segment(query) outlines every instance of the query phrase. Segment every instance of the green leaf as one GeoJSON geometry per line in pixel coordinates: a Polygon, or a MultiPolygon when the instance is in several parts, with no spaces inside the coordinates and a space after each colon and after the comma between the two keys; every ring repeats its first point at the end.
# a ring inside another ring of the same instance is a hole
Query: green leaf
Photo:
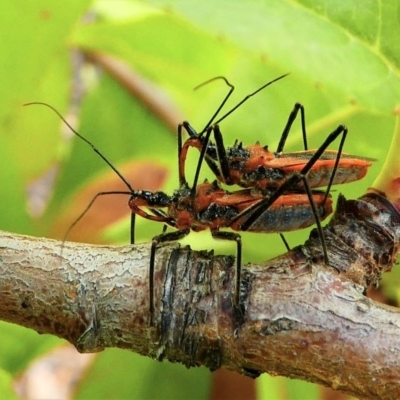
{"type": "Polygon", "coordinates": [[[34,233],[34,228],[27,213],[24,199],[27,182],[44,172],[57,157],[60,138],[57,134],[59,122],[55,120],[37,118],[32,111],[21,107],[24,103],[37,100],[49,101],[64,111],[68,100],[70,73],[68,48],[64,44],[78,18],[86,8],[90,1],[71,0],[67,7],[62,7],[50,0],[40,0],[32,2],[18,1],[4,1],[0,3],[0,20],[3,32],[7,32],[7,40],[3,40],[0,55],[0,76],[2,76],[2,95],[0,99],[0,134],[2,169],[2,185],[0,185],[0,195],[2,199],[2,207],[0,213],[0,227],[22,233],[34,233]]]}
{"type": "MultiPolygon", "coordinates": [[[[107,53],[120,57],[151,79],[155,79],[169,92],[184,111],[184,116],[199,129],[203,127],[228,91],[224,84],[216,82],[192,93],[191,88],[205,79],[218,75],[225,75],[237,88],[226,110],[265,82],[291,70],[291,75],[273,85],[250,100],[220,124],[227,145],[238,139],[249,145],[258,140],[274,149],[294,103],[298,100],[306,106],[307,127],[311,147],[317,148],[339,123],[345,123],[350,130],[344,151],[353,154],[367,155],[383,160],[390,141],[393,122],[391,112],[400,91],[397,91],[398,74],[393,75],[394,82],[378,86],[372,82],[375,78],[379,81],[386,80],[388,63],[375,50],[359,33],[361,27],[354,22],[355,28],[339,24],[340,20],[346,20],[348,10],[343,7],[326,6],[327,10],[317,11],[305,5],[287,2],[222,2],[217,4],[210,2],[195,3],[186,1],[151,1],[146,4],[162,4],[169,12],[154,12],[148,8],[137,17],[131,13],[119,19],[115,17],[108,19],[106,14],[100,22],[76,31],[73,42],[83,48],[107,53]],[[379,95],[370,92],[372,87],[379,91],[379,95]],[[267,63],[259,57],[267,54],[267,63]],[[216,42],[215,35],[225,39],[216,42]],[[160,49],[160,37],[165,38],[160,49]],[[197,28],[190,25],[189,21],[197,24],[197,28]],[[180,37],[187,38],[182,44],[180,37]]],[[[244,234],[244,260],[261,261],[283,252],[284,247],[275,236],[254,234],[248,240],[244,234]]],[[[364,181],[342,187],[347,196],[359,195],[373,180],[373,173],[382,165],[380,160],[364,181]]],[[[301,145],[300,125],[296,123],[288,141],[286,150],[299,150],[301,145]]],[[[374,19],[371,30],[381,22],[368,8],[360,10],[361,18],[374,19]]],[[[289,234],[289,243],[293,245],[304,240],[308,231],[289,234]]],[[[191,177],[197,160],[197,153],[193,150],[187,165],[187,175],[191,177]]],[[[176,187],[176,170],[173,162],[168,190],[176,187]]],[[[164,146],[154,146],[150,152],[151,156],[162,157],[164,146]]],[[[190,243],[205,243],[204,235],[190,235],[190,243]]],[[[202,170],[204,178],[213,179],[205,166],[202,170]]],[[[229,244],[222,244],[224,251],[231,251],[229,244]]],[[[141,138],[149,131],[153,134],[153,130],[144,128],[141,138]]]]}
{"type": "Polygon", "coordinates": [[[190,90],[193,86],[193,82],[206,79],[214,74],[216,69],[224,69],[235,59],[235,53],[228,56],[225,52],[221,52],[219,46],[210,46],[212,38],[182,19],[163,13],[148,13],[145,17],[140,13],[140,18],[123,19],[123,21],[103,21],[96,24],[85,26],[75,32],[73,39],[74,44],[85,50],[104,52],[121,58],[154,81],[162,82],[170,88],[184,87],[190,90]],[[160,40],[163,36],[167,41],[167,46],[160,46],[160,40]],[[214,62],[212,63],[204,63],[204,54],[214,62]],[[185,34],[185,41],[180,40],[185,34]]]}
{"type": "Polygon", "coordinates": [[[6,371],[0,368],[0,392],[3,398],[5,398],[9,400],[18,400],[19,398],[15,392],[13,388],[13,378],[11,374],[10,374],[6,371]]]}
{"type": "Polygon", "coordinates": [[[21,327],[17,325],[0,321],[0,368],[5,370],[14,375],[19,372],[29,364],[32,360],[64,342],[60,339],[50,335],[40,335],[33,330],[21,327]]]}
{"type": "Polygon", "coordinates": [[[400,92],[399,68],[400,64],[400,44],[398,40],[400,29],[398,22],[399,5],[396,0],[383,2],[373,1],[366,2],[361,0],[349,2],[321,1],[291,1],[271,0],[242,2],[225,0],[215,2],[202,2],[193,7],[193,2],[187,0],[177,1],[153,0],[150,4],[162,5],[186,17],[204,29],[217,35],[222,35],[245,49],[266,57],[271,63],[287,68],[295,75],[315,84],[321,85],[322,89],[344,102],[355,102],[361,107],[388,115],[398,100],[400,92]]]}
{"type": "Polygon", "coordinates": [[[155,400],[180,399],[206,399],[210,389],[210,374],[204,367],[192,369],[188,369],[179,364],[160,363],[142,356],[118,349],[108,349],[97,357],[95,363],[78,389],[75,399],[86,399],[90,398],[103,399],[117,398],[124,399],[151,399],[155,400]]]}
{"type": "MultiPolygon", "coordinates": [[[[61,7],[52,0],[28,2],[19,1],[0,3],[0,17],[3,29],[12,40],[5,40],[0,51],[0,73],[4,80],[0,102],[0,147],[2,211],[0,217],[1,228],[27,233],[49,234],[53,221],[63,214],[73,196],[78,195],[93,178],[103,176],[108,167],[86,144],[74,138],[71,150],[62,146],[59,119],[44,108],[21,108],[22,103],[30,101],[46,101],[65,115],[72,85],[69,47],[101,52],[118,57],[129,66],[161,87],[187,120],[200,132],[229,90],[222,81],[213,82],[194,92],[193,87],[210,78],[222,75],[237,87],[223,112],[263,84],[287,72],[291,74],[251,99],[220,124],[226,145],[238,139],[246,145],[259,141],[275,149],[289,114],[296,101],[305,105],[310,147],[317,148],[338,124],[345,123],[349,129],[345,152],[378,158],[367,177],[359,182],[335,188],[349,197],[358,197],[372,184],[386,156],[394,124],[392,112],[400,97],[398,1],[355,1],[351,2],[266,0],[174,1],[159,0],[149,1],[98,2],[94,7],[99,17],[89,24],[79,22],[90,1],[70,0],[67,7],[61,7]],[[26,183],[46,171],[49,165],[60,161],[60,171],[51,205],[35,227],[26,211],[26,183]]],[[[73,125],[117,166],[132,159],[153,160],[169,165],[170,178],[164,189],[170,194],[177,186],[176,138],[160,119],[113,78],[104,73],[83,98],[79,124],[73,125]]],[[[82,397],[194,397],[206,397],[210,375],[203,369],[187,371],[178,365],[162,364],[125,352],[112,350],[102,354],[78,394],[82,397]],[[153,381],[162,382],[160,391],[153,381]]],[[[2,368],[13,373],[20,370],[37,354],[49,345],[45,336],[31,337],[32,331],[21,334],[5,325],[2,329],[2,368]]],[[[243,235],[243,263],[264,261],[285,251],[277,235],[243,235]]],[[[191,234],[185,241],[198,249],[215,248],[221,253],[235,254],[233,244],[213,241],[208,232],[191,234]]],[[[300,124],[295,122],[285,150],[301,150],[300,124]]],[[[162,228],[156,224],[147,229],[147,220],[138,224],[142,238],[149,238],[162,228]]],[[[308,230],[288,234],[289,243],[294,246],[305,240],[308,230]]],[[[194,149],[189,155],[186,174],[191,178],[199,155],[194,149]]],[[[204,165],[201,178],[214,178],[204,165]]]]}
{"type": "MultiPolygon", "coordinates": [[[[144,106],[130,96],[112,80],[105,76],[102,80],[85,99],[83,105],[79,130],[80,134],[92,142],[99,151],[116,167],[130,159],[145,159],[169,165],[171,158],[170,154],[175,154],[176,150],[175,139],[158,120],[151,116],[144,106]]],[[[43,228],[48,229],[59,217],[60,208],[65,210],[72,196],[81,190],[92,179],[110,171],[110,167],[81,139],[74,137],[71,151],[64,165],[57,182],[51,204],[44,217],[43,228]]],[[[58,117],[50,114],[48,108],[38,111],[42,118],[57,119],[58,117]]],[[[61,232],[52,232],[53,235],[63,238],[66,228],[61,232]]],[[[76,217],[84,210],[76,210],[76,217]]],[[[126,204],[130,197],[126,196],[126,204]]],[[[130,208],[126,205],[126,212],[130,208]]],[[[108,191],[106,186],[103,191],[108,191]]],[[[81,223],[85,224],[85,218],[81,223]]]]}
{"type": "Polygon", "coordinates": [[[22,108],[23,104],[30,101],[51,101],[63,111],[67,102],[70,74],[68,50],[65,45],[65,41],[78,18],[90,2],[74,0],[69,2],[68,7],[60,7],[50,0],[41,0],[33,2],[20,1],[1,2],[0,11],[2,26],[12,40],[3,42],[0,63],[1,76],[6,77],[2,85],[2,96],[0,102],[1,118],[8,123],[1,128],[2,137],[8,139],[2,144],[8,146],[18,157],[17,161],[21,164],[25,176],[31,177],[51,161],[56,156],[52,150],[59,139],[54,133],[58,124],[53,122],[48,126],[46,120],[35,120],[33,116],[26,118],[27,110],[22,108]],[[42,157],[34,163],[30,163],[27,154],[38,154],[42,151],[42,157]],[[47,144],[47,152],[43,151],[47,144]],[[33,133],[40,131],[40,135],[33,133]],[[58,103],[54,103],[57,97],[58,103]]]}

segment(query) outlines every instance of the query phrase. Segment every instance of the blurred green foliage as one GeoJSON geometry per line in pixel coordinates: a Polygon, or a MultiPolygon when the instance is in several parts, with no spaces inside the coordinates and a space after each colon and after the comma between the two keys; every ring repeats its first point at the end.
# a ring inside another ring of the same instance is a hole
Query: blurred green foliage
{"type": "MultiPolygon", "coordinates": [[[[396,0],[362,2],[251,0],[245,2],[228,0],[195,2],[190,0],[108,1],[70,0],[63,6],[51,0],[5,0],[0,3],[0,24],[4,39],[0,52],[0,75],[2,79],[2,94],[0,101],[1,229],[32,235],[49,235],[50,226],[62,215],[72,198],[94,179],[109,169],[86,144],[74,138],[71,145],[62,138],[59,119],[44,107],[23,108],[21,104],[32,101],[45,101],[65,115],[72,103],[77,77],[92,82],[80,100],[79,131],[101,149],[115,165],[132,159],[152,160],[168,167],[170,178],[164,189],[170,192],[177,186],[176,146],[174,133],[138,100],[127,93],[125,88],[105,73],[96,78],[74,68],[70,51],[101,52],[118,57],[165,92],[186,118],[198,129],[202,128],[227,92],[223,84],[216,82],[194,92],[192,87],[214,76],[224,75],[236,86],[231,105],[266,82],[284,73],[291,72],[288,77],[257,95],[221,124],[225,142],[230,145],[237,138],[249,145],[258,140],[274,149],[294,103],[301,102],[306,109],[310,148],[317,147],[339,123],[345,123],[349,129],[345,152],[379,159],[365,180],[335,189],[350,197],[358,197],[372,184],[385,158],[394,125],[393,111],[400,98],[400,47],[399,6],[396,0]],[[27,206],[27,185],[41,177],[54,165],[60,167],[49,205],[40,217],[33,217],[27,206]]],[[[186,371],[183,366],[157,363],[126,352],[110,350],[99,356],[95,366],[80,387],[79,398],[206,398],[209,389],[210,375],[204,368],[186,371]],[[153,381],[161,385],[156,393],[153,381]]],[[[11,376],[25,367],[39,353],[59,342],[53,338],[36,336],[30,331],[6,323],[0,332],[1,369],[0,392],[8,394],[11,376]]],[[[244,236],[244,261],[264,261],[285,250],[276,235],[248,235],[244,236]]],[[[212,241],[207,233],[200,235],[191,235],[186,241],[196,248],[215,248],[220,252],[234,252],[229,244],[212,241]]],[[[287,388],[290,398],[316,398],[318,393],[302,382],[291,381],[287,388]]],[[[102,234],[120,241],[128,240],[128,223],[124,221],[116,231],[110,227],[102,234]]],[[[160,229],[159,225],[140,221],[140,240],[147,240],[160,229]]],[[[276,392],[273,379],[262,377],[258,381],[262,398],[276,392]]],[[[285,150],[301,149],[300,126],[296,123],[285,150]]],[[[307,231],[288,235],[289,244],[295,245],[304,241],[307,231]]],[[[194,150],[187,169],[193,172],[197,154],[194,150]]],[[[202,168],[204,177],[212,178],[207,168],[202,168]]]]}

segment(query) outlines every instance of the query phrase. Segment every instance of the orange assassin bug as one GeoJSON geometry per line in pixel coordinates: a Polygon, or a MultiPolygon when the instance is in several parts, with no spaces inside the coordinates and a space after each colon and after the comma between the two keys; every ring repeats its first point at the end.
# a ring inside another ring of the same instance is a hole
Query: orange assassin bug
{"type": "MultiPolygon", "coordinates": [[[[321,221],[332,212],[332,200],[328,193],[319,191],[311,190],[307,182],[306,175],[326,149],[342,132],[345,128],[341,126],[329,135],[321,146],[314,153],[300,171],[292,175],[277,189],[263,192],[246,189],[230,193],[222,189],[216,182],[197,185],[196,188],[190,188],[185,181],[181,181],[181,187],[170,197],[161,192],[141,192],[131,193],[129,205],[134,213],[150,220],[162,222],[179,230],[168,233],[163,233],[153,238],[150,263],[150,296],[154,294],[154,269],[157,244],[181,239],[191,231],[210,230],[214,238],[236,241],[237,249],[236,281],[234,303],[239,306],[240,294],[241,250],[241,240],[240,235],[232,232],[220,231],[220,229],[229,228],[235,231],[261,232],[266,233],[289,231],[304,228],[316,223],[322,246],[325,262],[328,266],[327,250],[322,232],[321,221]],[[304,191],[290,192],[293,187],[297,187],[299,182],[303,182],[304,191]],[[152,213],[152,215],[140,208],[147,207],[152,213]],[[166,207],[166,211],[158,210],[166,207]]],[[[150,313],[154,314],[154,297],[150,298],[150,313]]]]}
{"type": "MultiPolygon", "coordinates": [[[[220,239],[235,240],[237,244],[237,257],[235,303],[239,305],[241,260],[241,242],[240,235],[232,232],[219,231],[223,228],[230,228],[236,231],[271,232],[297,229],[308,226],[316,222],[320,233],[321,229],[320,221],[332,212],[331,200],[328,194],[310,189],[305,176],[330,144],[342,132],[336,131],[331,133],[323,144],[311,157],[303,168],[284,182],[277,190],[262,193],[248,189],[230,193],[221,189],[217,183],[206,183],[196,186],[195,191],[185,183],[171,196],[161,192],[135,191],[120,173],[94,145],[72,128],[54,108],[44,103],[29,103],[33,104],[43,104],[53,109],[75,134],[91,146],[94,151],[114,170],[127,186],[128,191],[99,192],[92,200],[84,211],[73,224],[70,229],[84,216],[98,196],[113,194],[130,195],[129,205],[132,211],[131,215],[131,243],[134,243],[134,231],[136,214],[150,220],[162,222],[179,230],[172,232],[164,233],[153,238],[150,257],[150,274],[149,278],[150,304],[149,308],[152,320],[154,312],[154,270],[156,249],[159,243],[180,239],[192,230],[196,231],[210,229],[213,237],[220,239]],[[297,187],[301,180],[307,194],[303,192],[295,193],[289,191],[297,187]],[[147,208],[150,212],[146,212],[142,207],[147,208]],[[282,224],[284,220],[286,225],[282,224]]],[[[326,251],[322,235],[320,235],[325,257],[327,262],[326,251]]]]}
{"type": "MultiPolygon", "coordinates": [[[[296,103],[290,115],[283,131],[276,152],[268,151],[268,146],[263,146],[258,142],[245,148],[241,142],[236,141],[232,147],[225,147],[220,129],[218,124],[251,97],[271,84],[283,78],[286,74],[271,81],[247,96],[223,116],[214,123],[213,122],[235,88],[223,77],[214,78],[199,86],[217,79],[223,79],[230,88],[227,95],[204,129],[199,133],[186,121],[178,126],[178,139],[182,144],[182,127],[189,133],[189,138],[180,146],[181,150],[179,154],[179,170],[181,183],[185,181],[185,161],[189,147],[196,147],[201,152],[195,175],[193,187],[197,185],[199,173],[204,158],[218,180],[229,185],[237,184],[242,187],[256,187],[260,189],[266,189],[277,188],[293,174],[297,173],[310,159],[316,150],[308,150],[304,108],[300,103],[296,103]],[[304,151],[282,153],[292,125],[300,111],[304,151]],[[210,142],[210,137],[213,132],[215,144],[210,142]]],[[[370,158],[352,156],[341,152],[347,135],[347,129],[340,124],[338,128],[342,130],[342,137],[338,151],[326,150],[314,164],[307,176],[308,183],[311,188],[327,186],[329,191],[331,185],[352,182],[363,178],[374,160],[370,158]]]]}
{"type": "MultiPolygon", "coordinates": [[[[154,314],[154,277],[155,257],[157,246],[161,243],[179,240],[189,234],[190,230],[197,232],[209,229],[214,239],[232,240],[237,243],[235,296],[234,303],[239,306],[242,244],[240,235],[234,232],[220,231],[220,229],[229,228],[235,231],[244,231],[266,233],[289,231],[305,228],[316,223],[321,232],[320,221],[326,218],[332,211],[332,201],[330,197],[326,198],[326,193],[319,191],[313,191],[307,194],[301,193],[279,194],[278,196],[255,193],[250,189],[245,189],[234,192],[224,191],[215,180],[213,183],[206,182],[197,186],[194,200],[192,190],[188,187],[181,187],[171,197],[162,192],[151,192],[139,191],[131,194],[129,205],[134,213],[144,218],[154,221],[162,222],[177,229],[176,231],[161,234],[153,238],[150,256],[150,313],[154,314]],[[152,214],[145,211],[142,207],[148,208],[152,214]],[[160,209],[166,208],[166,211],[160,209]]],[[[324,255],[326,256],[325,244],[323,241],[324,255]]]]}

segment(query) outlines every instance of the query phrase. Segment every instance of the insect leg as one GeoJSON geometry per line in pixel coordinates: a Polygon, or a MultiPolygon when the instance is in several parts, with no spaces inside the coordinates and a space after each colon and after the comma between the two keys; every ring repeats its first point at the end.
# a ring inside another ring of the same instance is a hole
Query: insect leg
{"type": "MultiPolygon", "coordinates": [[[[178,147],[179,169],[179,181],[181,186],[187,186],[187,181],[185,175],[185,165],[187,154],[189,147],[194,147],[198,148],[200,152],[203,148],[203,144],[206,143],[204,137],[200,137],[191,125],[186,121],[178,126],[178,147]],[[182,126],[186,130],[190,137],[182,144],[182,126]]],[[[216,177],[221,177],[221,173],[219,168],[213,158],[209,156],[206,152],[205,155],[199,157],[202,161],[204,157],[208,165],[213,172],[216,177]]],[[[197,175],[200,174],[196,170],[197,175]]]]}
{"type": "MultiPolygon", "coordinates": [[[[64,236],[63,241],[64,242],[71,231],[77,224],[86,214],[92,206],[97,199],[101,196],[108,195],[121,195],[119,194],[126,195],[132,195],[132,193],[128,191],[108,191],[104,192],[100,192],[95,195],[87,206],[84,210],[75,220],[71,225],[66,232],[64,236]]],[[[131,234],[131,239],[132,237],[132,232],[131,234]]]]}
{"type": "Polygon", "coordinates": [[[178,161],[179,181],[179,187],[183,187],[182,186],[187,184],[186,181],[184,165],[185,164],[187,149],[186,150],[183,160],[182,159],[183,156],[182,151],[182,128],[183,124],[179,124],[178,126],[178,130],[177,134],[178,138],[178,161]]]}
{"type": "MultiPolygon", "coordinates": [[[[324,261],[325,265],[329,266],[329,260],[327,250],[326,243],[321,224],[321,219],[316,206],[312,193],[305,175],[303,175],[302,178],[305,189],[307,193],[310,204],[313,211],[313,213],[317,227],[317,229],[321,244],[324,256],[324,261]]],[[[324,204],[325,204],[326,198],[325,196],[324,200],[324,204]]],[[[338,269],[336,271],[340,272],[338,269]]]]}
{"type": "Polygon", "coordinates": [[[224,144],[222,135],[218,125],[214,125],[208,129],[204,138],[203,139],[203,143],[194,178],[192,189],[196,188],[198,183],[199,177],[200,172],[203,161],[205,157],[208,164],[216,176],[223,182],[229,184],[231,180],[230,173],[228,158],[226,154],[226,149],[224,144]],[[215,142],[216,154],[218,161],[218,165],[207,157],[207,149],[210,142],[210,136],[212,132],[214,134],[215,142]]]}
{"type": "MultiPolygon", "coordinates": [[[[302,134],[303,138],[304,150],[308,150],[305,117],[305,112],[304,107],[300,103],[296,103],[292,111],[289,116],[288,120],[280,139],[276,153],[280,153],[282,152],[288,136],[292,125],[297,116],[300,110],[301,118],[302,134]]],[[[342,138],[340,142],[335,162],[328,184],[324,201],[323,203],[325,203],[329,195],[331,186],[332,186],[336,172],[338,168],[343,148],[348,132],[347,128],[342,125],[338,125],[340,126],[335,130],[335,136],[333,140],[328,143],[330,143],[334,140],[342,133],[342,138]]],[[[324,151],[327,149],[324,147],[324,151]]],[[[330,138],[328,136],[327,140],[330,138]]]]}
{"type": "Polygon", "coordinates": [[[149,303],[150,321],[150,325],[153,326],[154,322],[153,318],[154,318],[155,305],[154,304],[154,280],[155,260],[155,256],[158,244],[163,243],[179,240],[189,234],[190,229],[183,229],[172,232],[164,233],[153,237],[152,241],[150,257],[149,282],[149,303]]]}
{"type": "Polygon", "coordinates": [[[185,174],[185,164],[189,147],[195,147],[200,150],[203,146],[203,138],[199,136],[193,127],[186,120],[184,122],[178,125],[178,163],[179,179],[179,183],[180,187],[187,186],[187,182],[185,174]],[[190,137],[182,144],[182,128],[184,128],[190,137]]]}
{"type": "Polygon", "coordinates": [[[164,212],[158,209],[151,208],[150,211],[157,216],[160,216],[164,218],[165,220],[165,222],[163,226],[161,234],[166,233],[168,226],[169,225],[175,227],[176,225],[174,220],[166,215],[164,212]]]}
{"type": "Polygon", "coordinates": [[[289,245],[285,237],[282,233],[279,233],[279,235],[282,240],[287,251],[290,251],[291,250],[289,245]]]}
{"type": "Polygon", "coordinates": [[[301,120],[302,132],[303,138],[304,150],[308,150],[307,139],[305,119],[305,112],[304,107],[301,103],[296,103],[292,111],[289,116],[285,127],[282,133],[281,138],[276,151],[278,154],[282,152],[291,129],[293,123],[297,117],[299,110],[301,115],[301,120]]]}
{"type": "MultiPolygon", "coordinates": [[[[204,138],[202,138],[203,142],[201,150],[199,159],[198,161],[196,170],[193,184],[192,189],[192,195],[193,199],[194,199],[198,181],[201,168],[209,143],[210,136],[213,130],[213,127],[209,127],[204,138]]],[[[217,176],[221,176],[219,172],[217,176]]]]}
{"type": "Polygon", "coordinates": [[[223,182],[229,184],[231,183],[230,173],[230,169],[228,161],[228,158],[226,154],[226,149],[224,145],[223,138],[220,130],[219,125],[214,125],[213,130],[218,159],[220,166],[221,174],[223,178],[223,182]]]}
{"type": "Polygon", "coordinates": [[[240,300],[240,294],[241,272],[242,248],[242,243],[240,235],[235,233],[222,231],[212,231],[212,237],[218,240],[226,240],[235,241],[237,245],[236,264],[236,276],[235,287],[234,304],[238,307],[240,300]]]}
{"type": "Polygon", "coordinates": [[[299,173],[292,175],[270,196],[251,206],[239,213],[233,220],[233,222],[238,220],[244,216],[249,215],[248,219],[243,224],[241,228],[245,231],[249,229],[250,227],[259,216],[256,210],[266,210],[283,194],[292,188],[303,179],[331,143],[341,134],[347,134],[347,128],[340,124],[326,139],[324,142],[316,151],[299,173]]]}
{"type": "MultiPolygon", "coordinates": [[[[205,142],[206,146],[205,150],[207,149],[208,141],[209,140],[203,141],[202,135],[208,130],[212,123],[212,122],[217,116],[233,92],[234,91],[234,87],[225,77],[221,76],[217,76],[202,83],[194,88],[195,91],[202,86],[207,84],[213,81],[220,79],[224,80],[225,82],[230,88],[227,94],[211,118],[203,129],[200,134],[195,131],[187,121],[185,121],[181,124],[178,125],[178,150],[179,170],[179,174],[180,186],[187,184],[185,176],[184,168],[188,147],[202,147],[205,142]],[[185,142],[184,149],[182,149],[182,125],[186,129],[191,139],[185,142]],[[191,140],[195,142],[191,143],[191,140]]],[[[196,172],[195,181],[198,182],[198,175],[200,171],[200,167],[196,172]]],[[[200,158],[203,162],[204,155],[200,158]]],[[[213,168],[213,172],[215,172],[213,168]]],[[[213,163],[212,161],[209,162],[213,163]]]]}
{"type": "Polygon", "coordinates": [[[134,244],[135,242],[135,228],[136,214],[132,212],[131,212],[130,235],[130,244],[134,244]]]}
{"type": "Polygon", "coordinates": [[[323,201],[324,205],[326,201],[330,192],[330,190],[334,180],[336,172],[337,171],[344,144],[345,141],[347,136],[348,131],[346,127],[342,125],[341,125],[337,128],[338,136],[341,132],[342,134],[342,138],[340,142],[339,146],[335,163],[333,168],[332,171],[325,195],[324,202],[323,201]]]}
{"type": "Polygon", "coordinates": [[[327,250],[320,219],[312,193],[307,181],[307,174],[315,163],[321,156],[328,146],[342,133],[342,139],[339,148],[338,155],[326,193],[324,199],[324,205],[328,197],[329,192],[340,157],[345,138],[347,134],[347,128],[342,125],[340,125],[329,135],[325,141],[310,159],[300,172],[292,176],[287,180],[273,194],[241,212],[234,218],[233,222],[248,214],[249,216],[241,226],[241,230],[245,231],[249,229],[254,222],[258,219],[263,212],[267,209],[283,194],[289,190],[300,181],[302,181],[305,189],[306,190],[315,219],[324,255],[325,265],[329,265],[327,250]]]}

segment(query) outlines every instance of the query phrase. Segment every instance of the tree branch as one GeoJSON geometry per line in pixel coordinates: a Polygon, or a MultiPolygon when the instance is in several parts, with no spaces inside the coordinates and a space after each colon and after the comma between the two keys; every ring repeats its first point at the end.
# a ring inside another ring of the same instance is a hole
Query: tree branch
{"type": "Polygon", "coordinates": [[[312,381],[359,397],[396,398],[400,397],[400,314],[398,309],[374,302],[363,295],[366,288],[379,282],[381,274],[392,267],[399,249],[400,216],[396,208],[382,196],[370,194],[357,201],[340,198],[335,216],[324,230],[331,267],[324,266],[319,239],[313,231],[307,243],[263,265],[247,265],[243,270],[241,290],[241,309],[235,309],[232,304],[234,289],[234,258],[230,256],[214,256],[208,252],[195,252],[174,244],[157,249],[155,282],[157,307],[154,327],[149,326],[149,299],[148,287],[149,245],[121,246],[99,246],[60,242],[0,232],[0,318],[45,333],[50,333],[69,340],[82,352],[100,351],[107,347],[125,348],[160,360],[164,358],[191,366],[205,365],[213,370],[222,367],[255,377],[264,372],[312,381]]]}

